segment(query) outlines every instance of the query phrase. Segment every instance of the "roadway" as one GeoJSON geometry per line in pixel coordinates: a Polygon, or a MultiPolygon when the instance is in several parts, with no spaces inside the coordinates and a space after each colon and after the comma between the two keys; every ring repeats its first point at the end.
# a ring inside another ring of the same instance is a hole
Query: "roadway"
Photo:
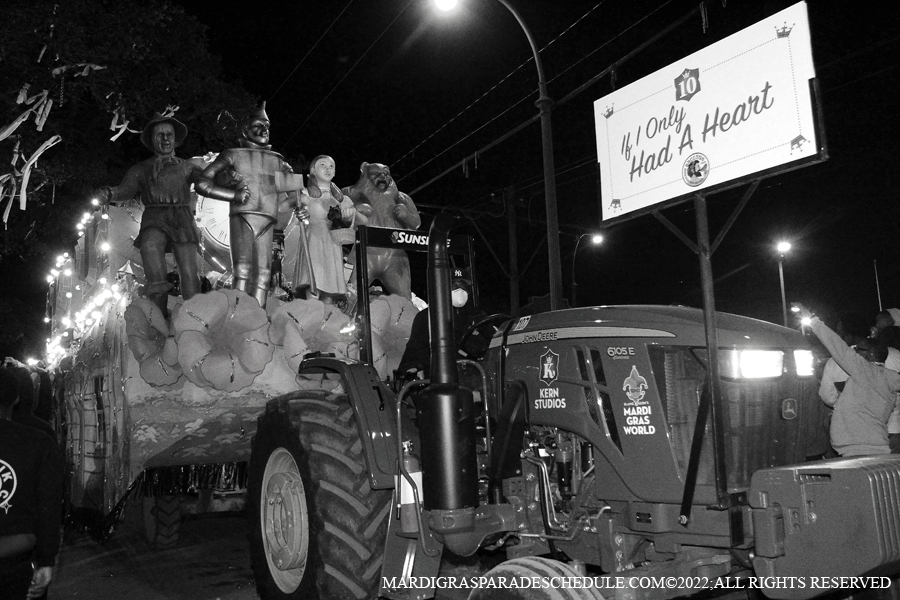
{"type": "MultiPolygon", "coordinates": [[[[242,513],[230,513],[185,517],[182,521],[178,543],[174,548],[158,551],[149,550],[143,538],[139,510],[126,511],[124,519],[110,539],[100,544],[85,533],[66,531],[57,571],[47,600],[182,600],[258,600],[250,564],[247,523],[242,513]]],[[[441,574],[472,577],[478,570],[476,566],[455,565],[445,562],[441,574]]],[[[463,590],[438,590],[436,600],[463,600],[468,596],[463,590]]],[[[129,503],[129,509],[138,507],[129,503]]]]}

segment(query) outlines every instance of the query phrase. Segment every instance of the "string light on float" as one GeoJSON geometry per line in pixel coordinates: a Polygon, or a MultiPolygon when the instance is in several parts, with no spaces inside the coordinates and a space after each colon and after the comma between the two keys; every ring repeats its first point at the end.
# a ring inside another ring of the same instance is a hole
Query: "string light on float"
{"type": "MultiPolygon", "coordinates": [[[[79,342],[89,330],[102,321],[103,315],[115,309],[120,301],[123,308],[130,299],[130,286],[110,281],[105,277],[100,277],[96,282],[87,286],[77,279],[71,280],[65,287],[65,298],[71,300],[75,297],[80,297],[80,310],[68,313],[54,324],[54,328],[58,327],[66,329],[60,334],[47,339],[47,356],[58,359],[77,350],[79,342]],[[64,349],[61,343],[68,340],[64,349]]],[[[61,276],[74,277],[74,262],[68,251],[56,256],[55,268],[51,270],[47,277],[47,281],[50,286],[60,281],[61,276]]],[[[81,219],[75,226],[80,239],[99,213],[101,219],[108,219],[108,207],[95,197],[89,201],[93,210],[83,213],[81,219]]],[[[91,241],[101,253],[107,253],[112,250],[111,243],[107,240],[100,239],[91,241]]],[[[50,323],[54,322],[55,318],[50,318],[50,323]]]]}
{"type": "Polygon", "coordinates": [[[109,220],[108,209],[108,205],[104,204],[101,204],[100,200],[96,198],[91,198],[91,204],[94,208],[95,211],[99,209],[101,219],[105,220],[109,220]]]}

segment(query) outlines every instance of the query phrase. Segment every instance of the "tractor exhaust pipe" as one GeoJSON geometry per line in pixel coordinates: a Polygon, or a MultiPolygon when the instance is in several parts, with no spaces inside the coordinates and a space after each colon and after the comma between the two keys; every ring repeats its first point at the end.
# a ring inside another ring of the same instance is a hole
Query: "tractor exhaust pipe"
{"type": "Polygon", "coordinates": [[[474,508],[478,505],[474,407],[471,391],[459,385],[456,362],[456,343],[453,332],[448,241],[454,218],[442,212],[434,220],[429,231],[428,282],[429,312],[431,339],[431,384],[420,394],[417,404],[418,422],[423,439],[429,440],[420,448],[423,475],[424,509],[432,512],[431,527],[437,534],[457,532],[474,527],[474,508]]]}
{"type": "Polygon", "coordinates": [[[458,384],[458,376],[455,360],[456,351],[452,320],[452,310],[450,280],[451,267],[447,247],[450,230],[454,224],[455,219],[445,213],[441,213],[433,220],[429,233],[428,269],[427,276],[431,341],[431,382],[437,384],[458,384]]]}

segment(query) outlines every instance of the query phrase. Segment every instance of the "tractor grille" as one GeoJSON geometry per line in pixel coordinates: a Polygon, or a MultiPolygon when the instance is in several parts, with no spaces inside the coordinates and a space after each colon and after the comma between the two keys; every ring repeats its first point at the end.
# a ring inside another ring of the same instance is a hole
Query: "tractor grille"
{"type": "MultiPolygon", "coordinates": [[[[721,389],[725,414],[723,419],[726,450],[726,467],[729,490],[749,488],[751,475],[758,469],[801,462],[805,459],[810,441],[824,434],[822,415],[819,409],[814,380],[786,373],[780,378],[761,380],[722,380],[721,389]],[[784,402],[791,397],[795,402],[784,402]]],[[[705,350],[680,347],[650,347],[650,353],[655,378],[661,393],[670,439],[680,476],[686,473],[701,394],[706,381],[705,350]]],[[[698,485],[714,485],[711,425],[707,421],[698,473],[698,485]]]]}

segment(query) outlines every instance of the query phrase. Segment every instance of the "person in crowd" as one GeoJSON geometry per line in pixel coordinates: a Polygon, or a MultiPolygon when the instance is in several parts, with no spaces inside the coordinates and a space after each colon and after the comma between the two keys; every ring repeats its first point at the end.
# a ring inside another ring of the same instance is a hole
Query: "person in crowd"
{"type": "Polygon", "coordinates": [[[890,453],[887,429],[887,422],[896,402],[896,396],[900,389],[900,374],[885,368],[884,363],[888,355],[887,345],[876,338],[868,338],[860,341],[854,350],[837,334],[816,317],[803,304],[795,304],[796,308],[803,322],[808,322],[811,329],[838,364],[849,376],[835,408],[831,421],[830,434],[832,447],[843,457],[890,453]]]}
{"type": "Polygon", "coordinates": [[[177,119],[156,113],[141,134],[141,142],[156,155],[131,167],[118,186],[101,188],[98,194],[105,203],[130,200],[138,193],[144,206],[139,233],[133,244],[140,250],[146,282],[146,296],[167,316],[168,293],[172,286],[167,279],[166,252],[173,252],[180,276],[182,297],[186,300],[200,292],[200,280],[198,274],[198,263],[200,236],[194,217],[194,207],[191,200],[190,189],[192,183],[196,182],[205,165],[202,159],[181,159],[175,156],[175,149],[182,144],[187,134],[187,127],[177,119]]]}
{"type": "MultiPolygon", "coordinates": [[[[885,367],[892,370],[900,372],[900,326],[892,325],[881,329],[877,337],[888,346],[888,357],[885,362],[885,367]]],[[[900,394],[888,422],[888,432],[889,444],[892,454],[900,454],[900,394]]]]}
{"type": "MultiPolygon", "coordinates": [[[[842,369],[832,357],[826,362],[819,388],[819,396],[826,405],[833,408],[848,377],[847,373],[842,369]]],[[[836,327],[836,331],[843,341],[853,349],[859,341],[869,337],[869,321],[863,314],[855,312],[848,312],[841,315],[836,327]]]]}
{"type": "Polygon", "coordinates": [[[35,391],[33,374],[24,365],[13,359],[7,358],[3,369],[10,371],[17,379],[19,383],[19,394],[12,413],[11,420],[16,423],[38,430],[48,435],[56,443],[56,433],[53,427],[46,421],[36,416],[34,410],[37,396],[35,391]]]}
{"type": "Polygon", "coordinates": [[[12,421],[13,408],[20,395],[20,381],[11,369],[0,367],[0,598],[12,600],[37,599],[44,597],[53,577],[54,567],[60,546],[61,509],[63,482],[63,469],[54,440],[42,432],[12,421]]]}
{"type": "Polygon", "coordinates": [[[875,324],[871,329],[870,334],[871,337],[876,337],[884,328],[896,325],[900,327],[900,309],[896,308],[892,308],[881,311],[876,315],[875,324]]]}
{"type": "MultiPolygon", "coordinates": [[[[451,282],[451,299],[453,307],[453,329],[457,350],[458,358],[467,358],[471,356],[482,356],[488,347],[492,332],[475,331],[466,341],[462,339],[472,326],[487,316],[485,312],[475,307],[473,302],[469,302],[472,286],[471,281],[463,276],[457,276],[451,282]]],[[[411,326],[410,337],[398,368],[401,374],[414,373],[423,378],[430,377],[431,357],[429,310],[427,307],[416,315],[411,326]]]]}

